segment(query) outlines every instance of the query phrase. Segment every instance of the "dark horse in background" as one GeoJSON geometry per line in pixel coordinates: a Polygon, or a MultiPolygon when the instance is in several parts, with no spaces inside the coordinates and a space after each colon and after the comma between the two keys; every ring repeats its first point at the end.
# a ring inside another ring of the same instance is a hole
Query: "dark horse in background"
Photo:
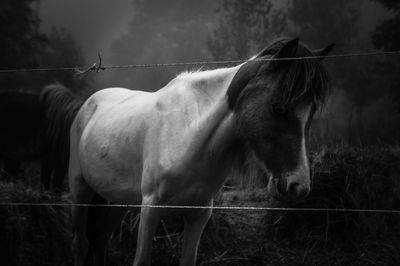
{"type": "Polygon", "coordinates": [[[0,92],[0,158],[4,164],[5,170],[2,170],[0,175],[8,181],[13,181],[13,178],[17,176],[19,167],[21,161],[31,161],[39,158],[41,153],[41,136],[43,120],[41,109],[39,102],[39,95],[27,92],[13,91],[0,92]]]}
{"type": "Polygon", "coordinates": [[[18,176],[18,172],[21,161],[41,160],[41,178],[42,186],[46,189],[52,188],[59,192],[62,190],[64,178],[67,171],[69,155],[69,132],[70,126],[74,118],[82,103],[71,91],[59,83],[55,83],[44,88],[40,94],[36,94],[25,92],[5,92],[0,94],[0,157],[4,162],[5,170],[3,170],[1,176],[5,176],[7,181],[13,181],[13,178],[18,176]]]}

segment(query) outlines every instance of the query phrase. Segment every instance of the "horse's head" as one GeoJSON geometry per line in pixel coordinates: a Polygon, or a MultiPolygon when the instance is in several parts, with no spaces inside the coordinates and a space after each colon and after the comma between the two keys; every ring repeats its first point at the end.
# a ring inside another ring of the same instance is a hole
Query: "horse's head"
{"type": "Polygon", "coordinates": [[[228,98],[230,107],[234,110],[237,129],[240,137],[254,153],[257,161],[270,177],[268,185],[269,192],[276,198],[286,200],[295,200],[303,198],[309,194],[311,185],[311,177],[306,148],[308,132],[312,118],[318,107],[322,105],[329,89],[328,77],[325,69],[322,64],[322,59],[332,49],[333,45],[320,50],[312,51],[296,39],[290,40],[285,39],[276,42],[266,48],[255,57],[242,65],[232,81],[228,90],[228,98]],[[269,58],[278,59],[273,61],[261,60],[269,58]],[[302,59],[291,59],[297,57],[306,57],[302,59]]]}

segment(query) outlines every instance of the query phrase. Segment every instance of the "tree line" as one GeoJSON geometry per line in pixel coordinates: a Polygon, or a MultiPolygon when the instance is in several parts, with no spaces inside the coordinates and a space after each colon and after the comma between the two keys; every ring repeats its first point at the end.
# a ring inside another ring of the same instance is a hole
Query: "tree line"
{"type": "MultiPolygon", "coordinates": [[[[0,32],[0,41],[1,45],[0,54],[0,69],[40,68],[41,67],[72,67],[86,65],[85,61],[80,50],[73,37],[69,32],[61,28],[53,28],[50,33],[46,34],[40,31],[40,19],[36,9],[35,0],[2,0],[0,4],[0,19],[1,23],[0,32]]],[[[88,79],[80,79],[75,77],[71,71],[52,71],[48,72],[37,72],[31,73],[27,72],[0,74],[0,90],[20,90],[36,92],[42,89],[44,85],[54,82],[59,82],[64,84],[72,90],[78,91],[87,86],[88,79]]]]}
{"type": "MultiPolygon", "coordinates": [[[[376,26],[374,30],[366,36],[360,35],[360,26],[358,22],[361,15],[361,6],[366,1],[358,0],[345,0],[327,1],[311,0],[297,1],[289,0],[278,6],[275,1],[237,0],[223,0],[218,11],[219,17],[217,26],[208,37],[208,47],[215,60],[241,59],[257,52],[274,39],[281,36],[298,36],[313,48],[322,47],[332,42],[336,42],[335,54],[377,50],[391,51],[400,49],[400,2],[395,0],[373,0],[394,14],[376,26]]],[[[354,141],[360,138],[378,138],[398,139],[400,135],[391,126],[400,124],[400,60],[397,56],[387,57],[347,58],[331,59],[327,64],[330,70],[335,93],[339,99],[328,108],[323,123],[325,132],[329,132],[335,119],[342,127],[348,141],[354,141]],[[348,104],[345,108],[342,104],[343,100],[348,104]]]]}

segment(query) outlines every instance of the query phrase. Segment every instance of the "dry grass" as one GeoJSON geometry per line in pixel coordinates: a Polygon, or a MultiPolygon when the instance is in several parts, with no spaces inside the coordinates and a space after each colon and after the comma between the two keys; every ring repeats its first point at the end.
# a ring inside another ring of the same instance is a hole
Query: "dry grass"
{"type": "MultiPolygon", "coordinates": [[[[71,238],[69,217],[69,213],[64,207],[48,206],[44,207],[36,206],[0,206],[0,249],[2,261],[7,263],[1,265],[68,265],[71,260],[70,248],[71,238]]],[[[65,202],[66,200],[56,197],[50,193],[34,191],[26,188],[19,184],[8,184],[0,183],[0,200],[2,203],[9,202],[31,202],[35,203],[44,202],[65,202]]]]}
{"type": "MultiPolygon", "coordinates": [[[[400,265],[400,214],[364,213],[340,212],[228,211],[216,210],[206,228],[201,241],[197,265],[400,265]]],[[[342,147],[344,146],[313,154],[314,168],[314,184],[312,193],[307,200],[292,207],[339,208],[383,209],[400,209],[400,147],[342,147]]],[[[71,263],[70,245],[71,237],[69,225],[69,209],[64,207],[9,207],[0,207],[0,249],[9,265],[66,265],[71,263]]],[[[179,262],[181,232],[182,228],[180,219],[176,217],[168,217],[160,226],[155,238],[153,254],[153,265],[175,265],[179,262]]],[[[109,252],[110,265],[131,265],[134,255],[137,225],[136,213],[128,213],[111,240],[109,252]]],[[[253,206],[283,206],[269,198],[264,189],[257,190],[228,190],[221,193],[216,200],[216,205],[253,206]]],[[[66,201],[50,194],[27,189],[21,185],[0,184],[0,202],[55,202],[66,201]]]]}

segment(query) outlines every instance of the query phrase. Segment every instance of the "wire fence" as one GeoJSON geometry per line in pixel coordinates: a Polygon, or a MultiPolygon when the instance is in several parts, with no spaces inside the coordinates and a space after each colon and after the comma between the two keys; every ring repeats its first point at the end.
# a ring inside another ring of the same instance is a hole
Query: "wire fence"
{"type": "MultiPolygon", "coordinates": [[[[79,207],[107,207],[130,208],[147,208],[170,209],[202,209],[225,210],[241,210],[264,211],[292,211],[315,212],[327,212],[380,213],[385,213],[400,214],[400,210],[382,209],[356,209],[334,208],[321,208],[267,207],[245,206],[220,206],[178,205],[156,205],[134,204],[94,204],[42,202],[44,203],[24,202],[0,202],[0,206],[41,206],[70,207],[74,206],[79,207]]],[[[74,71],[75,74],[81,75],[91,71],[99,72],[108,69],[150,68],[163,67],[195,66],[208,65],[225,65],[245,63],[250,59],[241,60],[207,61],[184,62],[162,63],[135,64],[115,65],[102,65],[102,58],[99,52],[99,64],[94,63],[90,66],[72,67],[55,67],[33,68],[7,69],[0,69],[0,74],[26,72],[62,71],[74,71]]],[[[381,56],[400,55],[400,51],[376,51],[372,52],[339,54],[323,56],[314,56],[298,57],[278,58],[256,59],[251,61],[291,61],[296,60],[319,59],[349,58],[354,57],[381,56]]]]}
{"type": "Polygon", "coordinates": [[[74,207],[105,207],[128,208],[145,208],[168,209],[201,209],[224,210],[241,210],[264,211],[291,211],[314,212],[333,212],[372,213],[383,213],[400,214],[400,210],[380,209],[356,209],[334,208],[306,208],[284,207],[268,207],[246,206],[212,206],[190,205],[157,205],[135,204],[94,204],[72,203],[47,203],[15,202],[6,203],[8,202],[0,202],[0,206],[37,206],[74,207]]]}
{"type": "MultiPolygon", "coordinates": [[[[102,65],[102,58],[100,54],[98,54],[99,58],[99,64],[94,63],[90,66],[77,66],[73,67],[69,66],[65,67],[53,67],[31,68],[7,69],[0,69],[0,74],[10,73],[27,72],[61,71],[73,71],[77,74],[84,74],[90,71],[98,72],[109,69],[149,68],[166,67],[192,66],[215,65],[226,65],[243,63],[249,61],[249,59],[234,60],[212,61],[179,62],[165,63],[132,64],[116,65],[102,65]]],[[[373,52],[355,53],[339,54],[320,56],[290,57],[284,58],[275,58],[255,59],[251,61],[291,61],[296,60],[319,59],[326,59],[343,58],[358,57],[377,56],[400,55],[400,51],[377,51],[373,52]]]]}

